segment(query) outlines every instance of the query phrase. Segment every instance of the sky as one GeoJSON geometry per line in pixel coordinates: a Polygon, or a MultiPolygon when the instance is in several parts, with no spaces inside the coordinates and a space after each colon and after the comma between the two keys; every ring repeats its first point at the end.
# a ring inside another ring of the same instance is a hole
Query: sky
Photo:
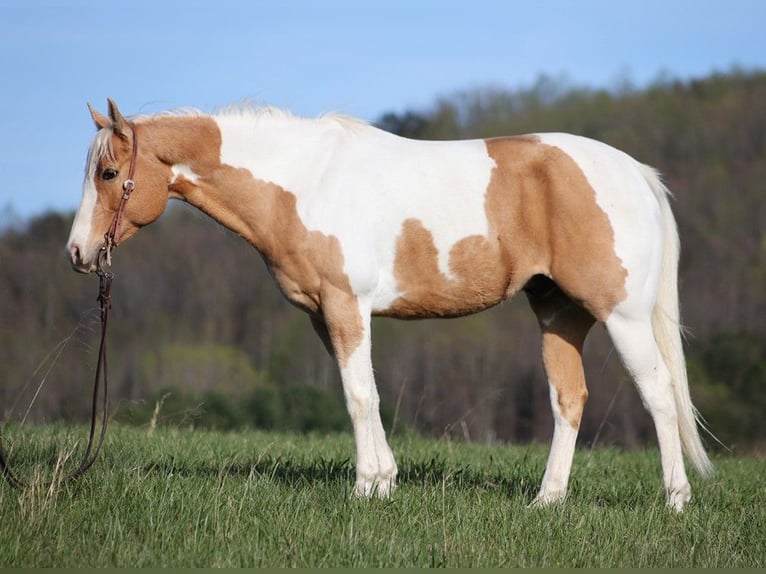
{"type": "Polygon", "coordinates": [[[665,74],[684,80],[740,67],[747,70],[766,70],[765,0],[475,0],[465,1],[443,0],[269,0],[150,0],[0,0],[0,219],[26,219],[50,211],[73,211],[79,206],[86,153],[95,131],[85,104],[89,101],[105,113],[107,96],[115,99],[124,115],[147,114],[188,106],[210,113],[229,104],[247,101],[284,108],[304,117],[337,111],[373,122],[388,111],[426,110],[438,99],[460,91],[487,87],[517,89],[531,86],[541,74],[565,78],[573,85],[607,89],[626,79],[641,88],[665,74]]]}

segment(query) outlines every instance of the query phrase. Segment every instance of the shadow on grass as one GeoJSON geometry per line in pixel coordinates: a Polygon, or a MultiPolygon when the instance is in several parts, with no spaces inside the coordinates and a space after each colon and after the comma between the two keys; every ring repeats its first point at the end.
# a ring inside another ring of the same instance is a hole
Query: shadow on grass
{"type": "MultiPolygon", "coordinates": [[[[331,459],[298,460],[279,456],[264,456],[254,462],[244,463],[220,464],[199,462],[160,461],[145,465],[143,469],[147,474],[174,475],[204,478],[227,476],[247,478],[265,478],[293,487],[307,486],[319,483],[353,485],[355,478],[354,462],[348,458],[339,460],[331,459]]],[[[397,486],[416,485],[429,486],[445,484],[448,488],[469,489],[499,490],[509,495],[531,497],[536,491],[535,477],[530,476],[530,469],[522,462],[508,474],[480,472],[467,465],[455,465],[438,458],[432,458],[428,461],[402,460],[398,466],[397,486]]]]}

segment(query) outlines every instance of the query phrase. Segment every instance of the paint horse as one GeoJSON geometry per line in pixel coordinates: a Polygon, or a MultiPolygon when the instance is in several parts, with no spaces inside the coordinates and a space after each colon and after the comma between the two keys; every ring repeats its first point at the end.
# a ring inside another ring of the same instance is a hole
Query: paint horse
{"type": "Polygon", "coordinates": [[[259,251],[285,298],[308,313],[313,327],[338,365],[356,443],[356,494],[386,496],[394,489],[397,467],[382,426],[371,360],[371,315],[400,318],[457,317],[487,309],[524,290],[542,331],[542,350],[555,424],[549,457],[535,506],[565,499],[576,440],[587,393],[582,361],[583,340],[596,320],[603,323],[655,423],[668,506],[679,512],[692,497],[682,453],[703,476],[713,472],[698,432],[699,417],[690,399],[680,330],[677,279],[679,240],[666,189],[655,171],[606,144],[573,135],[555,133],[460,141],[417,141],[400,137],[353,119],[332,115],[306,120],[275,109],[232,109],[213,115],[185,111],[125,119],[110,99],[108,118],[89,106],[98,131],[89,150],[82,199],[66,249],[72,267],[83,273],[94,271],[107,229],[116,221],[121,242],[161,216],[170,197],[189,203],[244,238],[259,251]],[[134,172],[135,190],[128,201],[122,201],[124,179],[134,172]]]}

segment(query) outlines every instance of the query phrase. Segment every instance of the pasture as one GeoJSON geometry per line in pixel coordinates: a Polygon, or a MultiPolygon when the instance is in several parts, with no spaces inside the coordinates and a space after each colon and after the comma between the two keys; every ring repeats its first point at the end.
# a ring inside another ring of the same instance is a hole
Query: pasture
{"type": "MultiPolygon", "coordinates": [[[[52,491],[39,485],[23,492],[0,485],[0,567],[296,566],[607,567],[754,567],[766,565],[766,494],[761,484],[766,467],[764,458],[713,457],[718,474],[706,481],[691,475],[695,498],[680,515],[666,509],[657,450],[620,452],[615,449],[577,449],[568,499],[564,505],[529,509],[547,460],[548,445],[484,445],[425,439],[409,434],[393,435],[391,442],[400,464],[399,486],[390,500],[361,500],[349,496],[355,478],[352,434],[306,435],[254,431],[227,433],[161,427],[152,431],[116,424],[109,431],[102,456],[84,479],[52,491]]],[[[43,426],[6,431],[16,444],[12,456],[19,473],[27,477],[35,473],[30,463],[53,464],[61,450],[85,439],[83,427],[43,426]]],[[[48,477],[50,466],[39,471],[48,477]]]]}

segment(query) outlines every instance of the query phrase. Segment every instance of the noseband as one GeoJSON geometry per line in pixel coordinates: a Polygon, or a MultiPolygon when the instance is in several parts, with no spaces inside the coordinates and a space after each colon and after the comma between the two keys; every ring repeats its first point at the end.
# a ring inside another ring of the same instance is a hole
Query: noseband
{"type": "Polygon", "coordinates": [[[135,188],[134,176],[137,154],[137,138],[135,125],[132,130],[132,149],[127,180],[122,183],[123,193],[117,211],[107,231],[104,236],[104,242],[98,254],[97,269],[102,270],[104,265],[111,265],[111,252],[119,243],[121,225],[126,204],[135,188]]]}

